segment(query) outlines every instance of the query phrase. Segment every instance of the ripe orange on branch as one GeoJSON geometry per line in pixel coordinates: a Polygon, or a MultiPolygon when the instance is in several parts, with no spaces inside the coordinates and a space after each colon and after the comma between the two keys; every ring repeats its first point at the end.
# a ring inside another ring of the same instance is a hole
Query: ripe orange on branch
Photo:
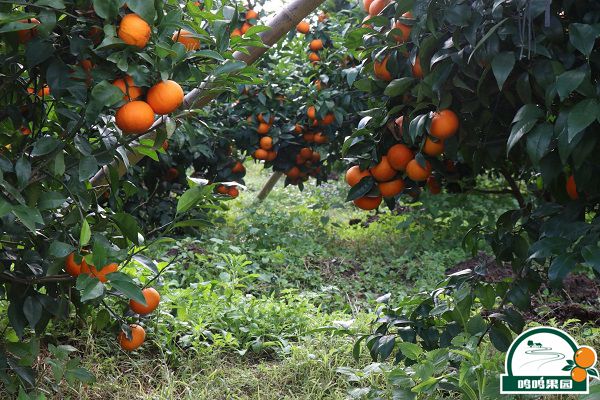
{"type": "MultiPolygon", "coordinates": [[[[393,35],[394,40],[398,43],[404,43],[408,41],[410,34],[412,30],[412,26],[407,25],[401,22],[402,21],[397,21],[392,27],[401,31],[401,35],[393,35]]],[[[413,15],[409,12],[406,12],[401,16],[407,19],[412,19],[413,15]]]]}
{"type": "Polygon", "coordinates": [[[381,182],[390,181],[396,174],[397,172],[390,164],[387,156],[382,156],[380,162],[376,165],[370,169],[371,174],[375,179],[376,181],[381,182]]]}
{"type": "Polygon", "coordinates": [[[87,274],[91,276],[95,277],[103,283],[107,282],[107,275],[114,272],[118,272],[118,264],[114,263],[109,264],[103,267],[99,271],[95,266],[87,264],[84,259],[81,264],[81,274],[87,274]]]}
{"type": "Polygon", "coordinates": [[[397,179],[387,182],[382,182],[378,184],[378,187],[382,196],[385,197],[391,197],[395,196],[400,193],[404,190],[405,184],[402,179],[397,179]]]}
{"type": "Polygon", "coordinates": [[[116,113],[115,118],[116,125],[126,134],[140,134],[146,132],[153,125],[155,118],[154,110],[146,102],[140,101],[132,101],[122,106],[116,113]]]}
{"type": "Polygon", "coordinates": [[[75,277],[81,274],[81,263],[78,264],[75,260],[75,253],[70,253],[65,260],[65,271],[70,275],[75,277]]]}
{"type": "Polygon", "coordinates": [[[131,76],[128,75],[123,78],[119,78],[112,83],[121,90],[124,94],[123,101],[131,101],[139,99],[143,94],[143,92],[141,88],[135,85],[133,80],[131,76]]]}
{"type": "Polygon", "coordinates": [[[381,203],[382,201],[382,197],[380,196],[374,197],[370,197],[364,196],[353,201],[356,206],[362,209],[367,211],[376,209],[381,203]]]}
{"type": "Polygon", "coordinates": [[[301,21],[296,27],[297,31],[300,33],[304,34],[308,34],[310,31],[310,25],[309,23],[305,21],[301,21]]]}
{"type": "Polygon", "coordinates": [[[567,180],[566,183],[566,191],[570,199],[575,200],[577,200],[579,197],[575,180],[573,175],[570,175],[567,180]]]}
{"type": "Polygon", "coordinates": [[[347,184],[352,187],[359,183],[364,177],[371,176],[371,173],[367,170],[361,170],[359,166],[355,165],[347,170],[345,177],[347,184]]]}
{"type": "Polygon", "coordinates": [[[175,31],[172,38],[173,42],[178,42],[184,45],[185,48],[189,51],[198,50],[200,47],[200,40],[193,36],[195,35],[191,32],[183,29],[175,31]]]}
{"type": "MultiPolygon", "coordinates": [[[[18,41],[20,44],[24,44],[28,42],[36,36],[38,32],[37,27],[36,27],[35,26],[28,29],[21,30],[17,32],[18,37],[18,41]]],[[[40,21],[35,18],[30,18],[32,19],[28,19],[19,21],[19,22],[24,23],[32,23],[38,25],[40,24],[40,21]]]]}
{"type": "Polygon", "coordinates": [[[257,133],[264,135],[268,133],[270,129],[270,125],[266,123],[260,123],[257,128],[257,133]]]}
{"type": "Polygon", "coordinates": [[[255,11],[251,9],[249,9],[248,11],[247,9],[245,16],[246,20],[253,19],[257,19],[259,18],[259,14],[255,11]]]}
{"type": "Polygon", "coordinates": [[[425,143],[423,147],[423,152],[428,155],[434,157],[441,155],[444,151],[445,146],[443,141],[438,139],[437,143],[428,137],[427,139],[426,137],[425,143]]]}
{"type": "Polygon", "coordinates": [[[163,115],[171,113],[183,103],[184,99],[184,93],[182,88],[177,82],[171,80],[161,81],[150,88],[147,94],[147,102],[156,114],[163,115]]]}
{"type": "Polygon", "coordinates": [[[118,37],[127,44],[143,49],[147,44],[151,35],[151,27],[146,21],[136,14],[128,14],[124,16],[119,25],[118,32],[118,37]]]}
{"type": "Polygon", "coordinates": [[[140,326],[136,324],[130,324],[131,334],[131,339],[128,339],[124,332],[120,331],[118,338],[120,345],[124,350],[128,351],[132,351],[138,348],[142,345],[145,340],[145,330],[140,326]]]}
{"type": "Polygon", "coordinates": [[[389,4],[390,0],[375,0],[370,4],[369,9],[369,13],[372,17],[377,15],[389,4]]]}
{"type": "Polygon", "coordinates": [[[271,150],[273,146],[273,142],[272,138],[268,136],[265,136],[261,138],[259,142],[260,148],[269,151],[267,150],[271,150]]]}
{"type": "Polygon", "coordinates": [[[314,63],[320,61],[320,56],[315,52],[311,52],[309,55],[309,60],[314,63]]]}
{"type": "Polygon", "coordinates": [[[387,158],[391,166],[396,170],[400,171],[404,171],[408,163],[414,158],[414,154],[412,150],[407,146],[403,144],[396,144],[389,149],[387,153],[387,158]]]}
{"type": "Polygon", "coordinates": [[[408,177],[412,180],[416,182],[421,181],[425,181],[431,174],[432,169],[429,161],[426,161],[426,165],[424,169],[415,158],[408,163],[406,169],[406,173],[408,177]]]}
{"type": "Polygon", "coordinates": [[[158,306],[160,302],[160,295],[156,289],[152,288],[146,288],[142,290],[146,305],[144,305],[134,300],[130,300],[129,305],[132,311],[136,313],[141,315],[145,315],[150,313],[154,311],[158,306]]]}
{"type": "Polygon", "coordinates": [[[382,60],[380,61],[375,60],[374,64],[374,68],[375,76],[380,79],[386,81],[390,81],[392,80],[392,76],[388,69],[387,68],[387,64],[389,59],[389,55],[382,60]]]}
{"type": "Polygon", "coordinates": [[[431,120],[430,130],[430,134],[435,137],[441,140],[445,140],[455,135],[458,130],[459,126],[459,120],[457,115],[452,110],[446,109],[435,112],[431,120]]]}
{"type": "Polygon", "coordinates": [[[315,52],[320,50],[323,49],[323,43],[321,39],[314,39],[310,42],[309,49],[315,52]]]}

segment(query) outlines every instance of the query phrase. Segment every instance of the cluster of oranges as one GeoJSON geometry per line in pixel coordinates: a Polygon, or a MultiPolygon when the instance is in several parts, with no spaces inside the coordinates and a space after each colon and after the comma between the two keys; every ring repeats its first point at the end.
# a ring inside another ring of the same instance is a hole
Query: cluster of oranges
{"type": "MultiPolygon", "coordinates": [[[[216,193],[233,198],[237,198],[239,195],[239,190],[236,186],[232,185],[225,185],[221,184],[216,187],[216,193]]],[[[241,177],[245,174],[246,170],[242,162],[238,160],[233,163],[231,167],[231,172],[241,177]]]]}
{"type": "Polygon", "coordinates": [[[592,348],[585,346],[581,346],[575,353],[574,358],[574,362],[576,366],[571,370],[571,375],[572,379],[576,382],[582,382],[588,378],[587,369],[592,367],[597,363],[597,357],[595,352],[592,348]]]}
{"type": "MultiPolygon", "coordinates": [[[[431,192],[435,194],[440,192],[439,182],[432,175],[432,167],[430,162],[423,157],[418,160],[415,156],[415,151],[405,144],[397,143],[390,147],[387,152],[376,165],[367,170],[361,170],[359,166],[353,166],[346,172],[346,181],[352,187],[359,183],[363,178],[370,176],[377,182],[378,193],[374,190],[365,196],[354,200],[355,205],[364,210],[373,210],[380,205],[383,197],[393,197],[401,193],[405,187],[405,181],[400,175],[405,174],[407,178],[416,183],[421,182],[426,182],[431,192]]],[[[445,140],[455,135],[459,127],[459,120],[456,114],[447,108],[433,114],[428,137],[426,138],[421,151],[428,156],[435,157],[443,153],[445,140]]],[[[404,118],[401,116],[394,121],[399,130],[403,130],[404,118]]]]}
{"type": "MultiPolygon", "coordinates": [[[[65,260],[65,271],[71,276],[76,277],[82,274],[86,274],[97,278],[100,282],[104,283],[108,280],[107,275],[118,271],[118,264],[114,263],[109,264],[98,270],[95,266],[89,265],[82,256],[80,264],[75,259],[75,253],[70,253],[65,260]]],[[[140,315],[147,315],[154,311],[158,306],[160,302],[160,295],[156,289],[152,288],[144,288],[142,291],[146,305],[133,300],[129,300],[129,306],[132,311],[140,315]]],[[[124,332],[119,332],[118,341],[123,349],[129,351],[133,351],[142,345],[145,339],[145,330],[140,326],[136,324],[130,324],[131,338],[127,337],[124,332]]]]}
{"type": "Polygon", "coordinates": [[[234,29],[231,34],[230,37],[240,36],[244,35],[252,26],[254,26],[259,18],[259,14],[252,9],[247,9],[244,16],[243,21],[240,27],[234,29]]]}
{"type": "Polygon", "coordinates": [[[302,182],[306,182],[309,178],[309,176],[316,177],[321,173],[321,168],[320,163],[321,157],[320,153],[308,147],[302,147],[296,153],[291,155],[296,159],[293,160],[295,165],[289,168],[285,173],[288,179],[288,182],[293,185],[297,185],[302,182]]]}
{"type": "MultiPolygon", "coordinates": [[[[259,148],[253,153],[253,157],[258,160],[273,161],[277,157],[277,153],[273,147],[273,138],[268,135],[271,129],[275,119],[273,115],[270,115],[267,121],[262,113],[256,116],[256,122],[258,123],[256,131],[259,136],[259,148]]],[[[247,120],[251,122],[254,118],[251,115],[247,120]]]]}
{"type": "Polygon", "coordinates": [[[319,39],[315,38],[317,39],[312,39],[309,44],[309,59],[313,65],[316,65],[321,59],[319,55],[319,51],[321,51],[324,47],[324,45],[322,39],[319,39]]]}

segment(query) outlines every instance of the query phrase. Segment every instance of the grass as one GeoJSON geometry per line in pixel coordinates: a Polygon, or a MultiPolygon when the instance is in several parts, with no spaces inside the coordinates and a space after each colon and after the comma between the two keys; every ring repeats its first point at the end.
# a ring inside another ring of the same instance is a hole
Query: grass
{"type": "MultiPolygon", "coordinates": [[[[373,369],[370,358],[363,352],[358,362],[352,358],[354,335],[336,335],[320,327],[349,325],[354,333],[370,333],[376,305],[373,299],[390,292],[392,299],[431,288],[444,277],[446,269],[469,257],[460,246],[461,237],[474,223],[492,224],[499,213],[513,204],[511,198],[478,196],[456,194],[431,197],[426,194],[422,202],[407,203],[393,213],[373,214],[359,211],[343,202],[347,189],[344,183],[335,181],[317,187],[311,184],[301,193],[294,187],[277,187],[263,203],[256,203],[255,196],[267,177],[257,165],[250,166],[247,178],[248,189],[238,199],[228,202],[230,210],[218,215],[216,226],[170,245],[164,245],[148,255],[156,259],[167,259],[175,253],[180,256],[171,268],[163,273],[159,289],[162,296],[161,308],[143,322],[149,335],[142,351],[127,354],[117,349],[113,336],[89,321],[70,333],[71,343],[84,355],[82,363],[97,377],[97,383],[90,385],[60,386],[58,393],[52,390],[48,381],[41,382],[49,399],[345,399],[350,390],[371,385],[390,391],[382,373],[371,373],[358,384],[346,379],[356,371],[373,369]]],[[[597,331],[581,330],[581,335],[590,344],[600,336],[597,331]]]]}

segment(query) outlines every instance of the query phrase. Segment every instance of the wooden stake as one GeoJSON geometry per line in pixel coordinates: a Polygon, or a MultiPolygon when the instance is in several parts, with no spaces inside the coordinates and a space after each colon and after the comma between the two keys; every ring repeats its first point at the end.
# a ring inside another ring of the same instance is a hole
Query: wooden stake
{"type": "MultiPolygon", "coordinates": [[[[258,33],[266,47],[252,47],[248,49],[249,53],[236,52],[233,56],[236,60],[243,61],[250,65],[257,60],[286,34],[291,30],[305,17],[317,8],[325,0],[296,0],[288,5],[266,25],[272,29],[258,33]]],[[[207,93],[212,87],[212,83],[207,81],[198,88],[192,90],[185,96],[183,105],[184,109],[200,108],[208,104],[217,94],[207,93]]],[[[107,178],[108,172],[108,166],[103,166],[90,181],[93,187],[100,192],[104,192],[108,184],[107,178]]],[[[147,133],[139,137],[140,140],[155,140],[157,134],[155,130],[163,125],[166,118],[162,117],[156,121],[147,133]]],[[[129,165],[135,165],[146,156],[129,150],[126,155],[129,165]]],[[[111,166],[116,167],[120,178],[127,172],[127,165],[120,159],[112,162],[111,166]]],[[[132,142],[130,147],[135,148],[140,143],[132,142]]]]}
{"type": "Polygon", "coordinates": [[[275,171],[267,181],[257,196],[257,201],[261,202],[266,198],[283,175],[283,173],[279,171],[275,171]]]}

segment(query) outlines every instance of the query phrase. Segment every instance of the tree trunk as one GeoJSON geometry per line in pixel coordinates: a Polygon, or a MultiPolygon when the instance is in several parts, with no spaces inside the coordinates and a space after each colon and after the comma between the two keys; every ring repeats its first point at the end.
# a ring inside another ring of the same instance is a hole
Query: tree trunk
{"type": "MultiPolygon", "coordinates": [[[[325,0],[295,0],[284,8],[266,25],[272,28],[259,34],[265,46],[260,48],[256,47],[249,48],[249,54],[238,52],[234,53],[233,57],[237,60],[246,62],[249,66],[257,60],[286,34],[292,29],[305,17],[317,8],[325,0]]],[[[183,105],[184,109],[204,107],[216,96],[210,93],[202,95],[212,87],[211,82],[205,82],[198,88],[192,90],[185,96],[183,105]]],[[[103,166],[94,176],[90,181],[93,187],[102,192],[106,190],[108,182],[106,177],[108,172],[108,166],[103,166]]],[[[146,134],[142,135],[139,139],[152,140],[156,139],[156,134],[155,130],[163,124],[166,116],[158,119],[146,134]]],[[[127,152],[127,157],[129,165],[135,165],[146,156],[135,152],[127,152]]],[[[117,168],[119,177],[123,176],[127,170],[127,165],[120,159],[112,162],[112,166],[117,168]]],[[[133,142],[130,147],[135,148],[137,143],[133,142]]]]}
{"type": "Polygon", "coordinates": [[[283,173],[279,171],[275,171],[267,181],[257,196],[257,201],[261,202],[267,197],[281,177],[282,177],[283,173]]]}

